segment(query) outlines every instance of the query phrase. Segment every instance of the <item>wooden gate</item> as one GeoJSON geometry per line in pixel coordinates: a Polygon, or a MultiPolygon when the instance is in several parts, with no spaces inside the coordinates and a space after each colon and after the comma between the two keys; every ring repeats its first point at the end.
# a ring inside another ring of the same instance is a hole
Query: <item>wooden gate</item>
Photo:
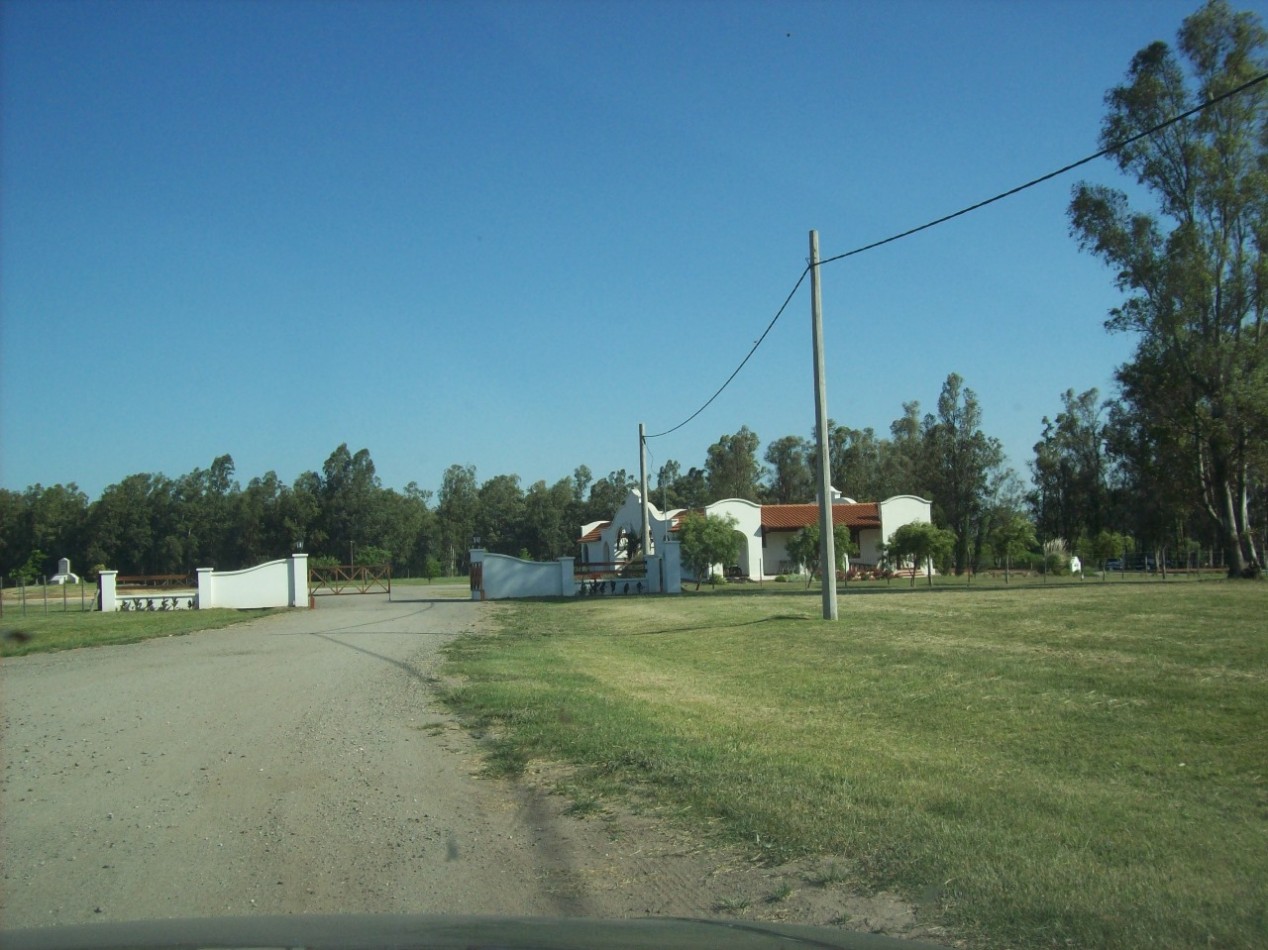
{"type": "Polygon", "coordinates": [[[309,566],[309,595],[316,595],[323,592],[334,594],[352,593],[361,594],[380,592],[391,594],[391,564],[378,565],[309,566]]]}

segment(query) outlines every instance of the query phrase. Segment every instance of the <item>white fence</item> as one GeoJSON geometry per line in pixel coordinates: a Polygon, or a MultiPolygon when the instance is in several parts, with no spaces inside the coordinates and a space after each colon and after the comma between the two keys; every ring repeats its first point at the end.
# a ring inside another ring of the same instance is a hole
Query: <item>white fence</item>
{"type": "MultiPolygon", "coordinates": [[[[575,558],[568,557],[546,562],[535,562],[473,548],[470,552],[471,574],[471,597],[478,600],[538,597],[571,597],[584,592],[580,589],[586,581],[576,575],[575,558]]],[[[665,543],[669,556],[663,560],[658,554],[647,558],[646,576],[619,585],[611,584],[613,593],[620,591],[655,593],[662,592],[679,593],[682,587],[677,542],[665,543]]]]}
{"type": "Polygon", "coordinates": [[[117,592],[117,571],[101,571],[99,581],[100,609],[104,612],[138,610],[205,609],[215,608],[248,609],[279,607],[307,607],[309,603],[307,554],[296,554],[288,558],[270,562],[239,571],[217,571],[211,568],[197,569],[197,590],[126,593],[117,592]]]}
{"type": "Polygon", "coordinates": [[[474,548],[470,554],[473,599],[495,599],[574,596],[577,586],[573,572],[574,558],[563,558],[548,562],[534,562],[474,548]]]}

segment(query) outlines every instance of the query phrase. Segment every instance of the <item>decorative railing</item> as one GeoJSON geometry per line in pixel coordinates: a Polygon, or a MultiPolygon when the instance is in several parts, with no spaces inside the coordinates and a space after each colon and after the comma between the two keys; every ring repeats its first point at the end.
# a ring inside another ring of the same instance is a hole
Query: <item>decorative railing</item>
{"type": "Polygon", "coordinates": [[[640,579],[646,577],[647,569],[646,561],[640,560],[634,561],[574,563],[574,577],[580,580],[640,579]]]}

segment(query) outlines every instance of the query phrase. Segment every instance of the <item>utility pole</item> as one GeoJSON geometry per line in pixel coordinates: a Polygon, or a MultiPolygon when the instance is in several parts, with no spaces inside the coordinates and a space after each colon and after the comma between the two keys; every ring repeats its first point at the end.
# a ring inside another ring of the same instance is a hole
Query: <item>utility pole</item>
{"type": "Polygon", "coordinates": [[[646,440],[644,423],[639,423],[640,458],[640,484],[642,521],[641,530],[641,544],[644,561],[650,556],[650,525],[648,487],[646,464],[646,440]]]}
{"type": "Polygon", "coordinates": [[[818,234],[816,230],[810,230],[809,236],[811,286],[812,336],[813,344],[816,430],[818,446],[818,464],[820,551],[823,619],[834,621],[838,619],[835,546],[831,491],[831,477],[823,340],[819,262],[818,234]]]}

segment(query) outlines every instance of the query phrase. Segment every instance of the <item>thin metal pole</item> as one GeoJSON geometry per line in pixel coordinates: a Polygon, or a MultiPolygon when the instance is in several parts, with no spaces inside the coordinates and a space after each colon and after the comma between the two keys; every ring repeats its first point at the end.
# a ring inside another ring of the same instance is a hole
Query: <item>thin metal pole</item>
{"type": "Polygon", "coordinates": [[[641,521],[641,544],[644,561],[650,556],[650,527],[649,504],[646,459],[646,446],[645,427],[643,423],[639,423],[640,465],[641,521]]]}
{"type": "Polygon", "coordinates": [[[820,550],[823,619],[834,621],[838,620],[838,603],[836,585],[836,561],[832,509],[829,445],[821,302],[818,237],[817,230],[810,230],[809,237],[811,284],[812,336],[814,361],[815,413],[818,448],[818,463],[820,550]]]}

